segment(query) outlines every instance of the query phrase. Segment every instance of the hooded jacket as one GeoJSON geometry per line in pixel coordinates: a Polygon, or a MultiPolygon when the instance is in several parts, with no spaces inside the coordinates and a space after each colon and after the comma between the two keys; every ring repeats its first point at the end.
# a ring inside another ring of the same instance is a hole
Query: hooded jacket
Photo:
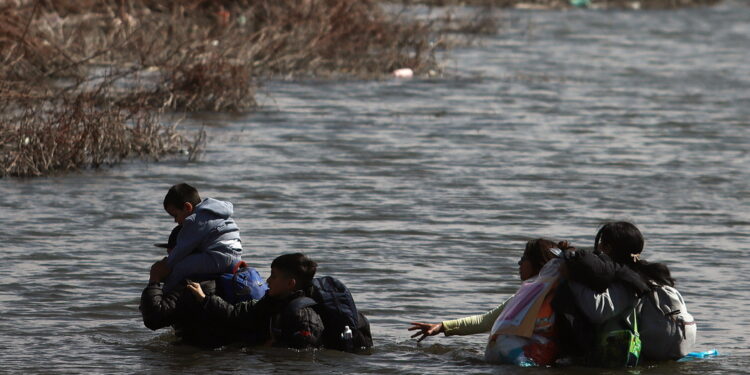
{"type": "Polygon", "coordinates": [[[177,238],[176,244],[167,259],[167,264],[171,269],[184,258],[194,252],[218,252],[234,257],[239,257],[242,251],[239,229],[234,220],[230,217],[233,213],[233,203],[207,198],[196,206],[193,213],[185,218],[177,238]]]}

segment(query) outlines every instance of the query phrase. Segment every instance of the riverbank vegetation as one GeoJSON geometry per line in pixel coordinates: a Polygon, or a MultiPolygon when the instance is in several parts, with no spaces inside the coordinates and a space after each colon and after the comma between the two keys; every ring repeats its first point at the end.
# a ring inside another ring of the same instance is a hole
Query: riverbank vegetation
{"type": "MultiPolygon", "coordinates": [[[[438,19],[418,20],[398,11],[385,11],[382,5],[400,2],[379,0],[180,0],[168,2],[152,0],[0,0],[0,176],[37,176],[51,173],[114,164],[128,158],[156,159],[180,152],[196,157],[205,139],[205,133],[188,134],[162,118],[165,113],[192,111],[250,111],[256,107],[255,93],[259,83],[270,78],[378,78],[407,67],[418,76],[440,74],[434,51],[447,45],[445,34],[492,34],[499,28],[491,11],[478,11],[476,18],[454,19],[450,12],[438,19]]],[[[550,8],[571,6],[571,0],[401,0],[401,4],[460,5],[482,5],[488,7],[533,6],[550,8]]],[[[717,0],[574,0],[594,6],[621,7],[637,2],[645,8],[711,4],[717,0]]]]}
{"type": "Polygon", "coordinates": [[[161,124],[161,114],[167,111],[251,111],[256,104],[254,96],[258,82],[269,77],[378,77],[400,68],[410,68],[419,75],[436,68],[430,24],[387,14],[377,2],[357,0],[185,0],[170,2],[150,0],[18,0],[0,2],[0,164],[0,175],[23,176],[43,175],[55,171],[112,164],[131,157],[157,158],[201,143],[190,140],[173,126],[161,124]]]}
{"type": "Polygon", "coordinates": [[[498,8],[552,9],[564,9],[576,7],[588,7],[598,9],[672,9],[689,7],[710,6],[718,3],[722,0],[402,0],[397,2],[404,4],[419,4],[433,6],[490,6],[498,8]]]}

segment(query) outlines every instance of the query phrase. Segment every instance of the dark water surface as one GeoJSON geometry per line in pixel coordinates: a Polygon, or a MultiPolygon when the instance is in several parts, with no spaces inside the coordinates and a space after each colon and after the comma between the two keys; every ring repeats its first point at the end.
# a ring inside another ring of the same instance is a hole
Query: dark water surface
{"type": "Polygon", "coordinates": [[[433,337],[418,346],[405,331],[410,321],[438,321],[487,311],[512,293],[518,286],[516,263],[526,239],[545,236],[590,246],[598,223],[615,218],[637,222],[647,238],[646,259],[668,262],[699,326],[699,349],[716,348],[725,355],[712,360],[645,366],[627,373],[660,374],[747,373],[750,366],[750,261],[746,257],[750,246],[750,7],[745,3],[730,3],[715,8],[656,12],[590,11],[504,13],[502,34],[452,52],[445,64],[452,78],[367,82],[281,82],[269,84],[265,110],[247,115],[198,115],[186,123],[190,129],[206,122],[211,137],[207,152],[199,163],[174,160],[151,164],[133,163],[110,169],[52,178],[0,180],[2,258],[0,264],[0,373],[291,373],[600,373],[594,369],[527,369],[483,364],[485,336],[433,337]],[[168,186],[181,180],[196,184],[205,195],[234,201],[248,261],[267,275],[269,261],[282,252],[300,250],[320,261],[320,273],[336,275],[351,287],[361,309],[370,316],[377,344],[370,356],[356,356],[337,352],[298,353],[287,350],[227,348],[212,352],[174,344],[171,331],[150,332],[142,325],[137,305],[151,263],[163,254],[151,244],[163,241],[173,225],[160,204],[168,186]]]}

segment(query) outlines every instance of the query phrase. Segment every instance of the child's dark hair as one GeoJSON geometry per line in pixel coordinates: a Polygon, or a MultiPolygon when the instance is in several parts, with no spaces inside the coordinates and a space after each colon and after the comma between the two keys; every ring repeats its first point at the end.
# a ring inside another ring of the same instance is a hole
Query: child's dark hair
{"type": "Polygon", "coordinates": [[[271,268],[282,272],[287,276],[295,279],[297,283],[297,289],[303,289],[310,286],[317,269],[317,263],[301,253],[294,253],[292,254],[284,254],[274,259],[271,265],[271,268]]]}
{"type": "Polygon", "coordinates": [[[634,224],[627,222],[608,222],[603,225],[596,234],[594,248],[599,250],[600,244],[604,246],[609,247],[611,256],[614,261],[628,266],[635,271],[639,273],[644,280],[653,282],[659,285],[665,285],[674,286],[674,281],[667,266],[660,263],[650,263],[639,258],[644,246],[644,238],[639,230],[634,224]]]}
{"type": "Polygon", "coordinates": [[[564,251],[567,250],[574,250],[575,248],[569,245],[568,241],[555,242],[551,240],[543,238],[536,238],[527,242],[522,258],[529,260],[532,266],[535,270],[537,272],[550,260],[557,256],[549,249],[557,248],[564,251]]]}
{"type": "Polygon", "coordinates": [[[165,196],[163,204],[165,209],[168,207],[178,208],[182,208],[184,203],[190,203],[195,206],[202,202],[200,196],[196,188],[186,183],[180,183],[171,187],[165,196]]]}

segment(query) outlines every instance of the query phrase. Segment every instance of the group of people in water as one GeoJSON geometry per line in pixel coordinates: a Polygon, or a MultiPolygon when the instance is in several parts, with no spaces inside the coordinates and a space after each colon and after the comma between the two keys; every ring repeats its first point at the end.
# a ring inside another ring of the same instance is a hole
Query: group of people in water
{"type": "Polygon", "coordinates": [[[445,336],[490,333],[484,359],[490,362],[523,365],[552,365],[560,361],[607,366],[621,366],[634,365],[639,360],[676,360],[686,355],[693,349],[697,331],[694,320],[689,313],[667,266],[661,263],[651,263],[641,258],[644,245],[643,236],[636,226],[628,222],[608,222],[601,226],[595,238],[593,251],[577,250],[566,241],[558,242],[542,238],[528,241],[522,256],[518,262],[519,274],[523,284],[519,292],[488,312],[459,319],[433,323],[414,322],[408,330],[417,331],[412,337],[418,337],[418,341],[443,332],[445,336]],[[517,318],[519,308],[534,309],[522,317],[530,324],[525,331],[519,327],[523,322],[517,319],[516,324],[501,315],[513,307],[517,318]],[[619,336],[624,332],[629,334],[623,347],[619,336]],[[632,347],[636,340],[637,348],[632,347]]]}
{"type": "MultiPolygon", "coordinates": [[[[593,250],[579,250],[564,241],[559,242],[541,238],[528,241],[518,264],[522,284],[517,293],[485,313],[437,323],[415,322],[408,328],[419,341],[440,333],[447,336],[488,333],[485,355],[487,362],[534,366],[545,366],[563,362],[608,366],[632,366],[640,360],[675,360],[687,354],[695,343],[696,328],[667,266],[642,259],[644,240],[638,228],[630,222],[609,222],[601,226],[594,240],[593,250]]],[[[216,290],[216,275],[233,272],[240,261],[242,247],[237,226],[232,219],[232,203],[210,199],[201,200],[196,188],[184,183],[171,187],[164,200],[164,208],[178,223],[167,245],[168,256],[151,267],[149,283],[142,293],[140,309],[146,326],[151,329],[173,326],[177,335],[189,343],[204,346],[217,346],[239,341],[250,345],[263,344],[301,348],[325,346],[340,349],[324,339],[331,330],[321,305],[321,286],[314,280],[317,264],[302,253],[281,255],[272,262],[267,294],[261,298],[232,303],[225,300],[216,290]]],[[[365,326],[350,327],[369,335],[369,323],[365,326]]],[[[352,335],[347,325],[344,333],[335,332],[336,336],[352,335]]],[[[357,342],[367,347],[367,340],[357,342]]],[[[361,323],[367,320],[359,313],[361,323]]]]}
{"type": "Polygon", "coordinates": [[[251,345],[271,345],[298,348],[319,347],[326,344],[326,327],[320,312],[311,298],[316,293],[314,279],[318,264],[301,253],[285,254],[274,259],[271,265],[271,273],[265,284],[261,280],[250,280],[261,284],[266,294],[257,298],[230,303],[219,292],[219,275],[236,273],[241,261],[242,248],[238,228],[231,216],[234,210],[231,203],[208,198],[202,200],[197,190],[188,184],[183,183],[171,186],[164,200],[164,208],[178,224],[169,236],[169,243],[157,246],[166,247],[168,256],[152,265],[148,285],[142,292],[140,308],[144,324],[152,330],[172,326],[177,336],[187,343],[208,347],[216,347],[235,342],[251,345]]]}

